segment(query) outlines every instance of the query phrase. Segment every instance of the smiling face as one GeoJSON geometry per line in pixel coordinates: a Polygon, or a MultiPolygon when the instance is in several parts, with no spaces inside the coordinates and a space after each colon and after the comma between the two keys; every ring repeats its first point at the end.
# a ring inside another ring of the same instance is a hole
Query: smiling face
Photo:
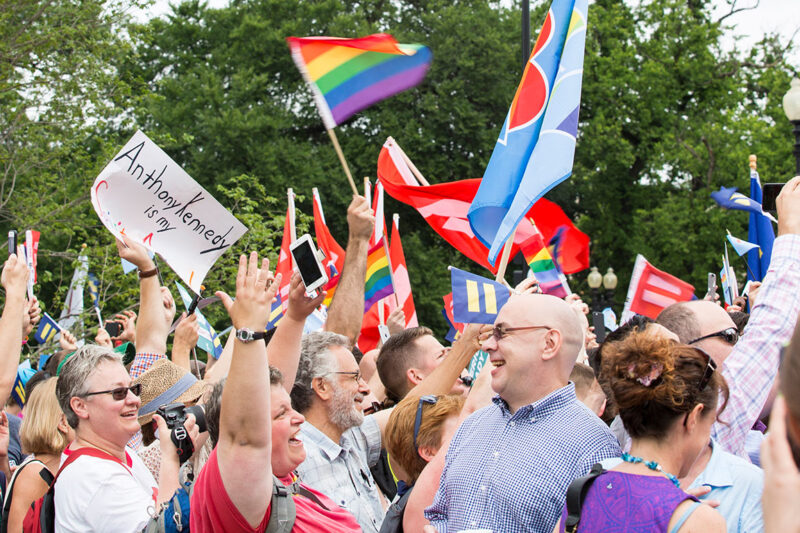
{"type": "MultiPolygon", "coordinates": [[[[362,423],[364,419],[362,401],[370,390],[363,378],[356,380],[354,374],[334,374],[328,377],[334,392],[327,403],[328,415],[331,422],[341,431],[345,431],[362,423]]],[[[359,368],[352,353],[347,349],[341,346],[333,346],[328,350],[336,358],[338,371],[352,373],[358,372],[359,368]]]]}
{"type": "Polygon", "coordinates": [[[294,470],[305,460],[306,452],[299,436],[300,426],[306,420],[303,416],[292,408],[289,395],[281,384],[271,386],[271,401],[272,443],[271,463],[274,475],[282,478],[294,470]]]}
{"type": "MultiPolygon", "coordinates": [[[[451,348],[443,346],[436,338],[431,335],[424,335],[413,341],[413,349],[415,350],[416,364],[410,371],[411,375],[409,379],[413,384],[411,388],[419,383],[425,378],[429,376],[449,355],[451,348]]],[[[464,395],[469,389],[458,379],[449,392],[451,394],[464,395]]],[[[464,375],[469,375],[465,371],[464,375]]]]}
{"type": "MultiPolygon", "coordinates": [[[[111,393],[97,394],[80,398],[74,396],[71,401],[74,410],[80,421],[76,433],[80,436],[83,430],[88,430],[109,442],[124,446],[132,436],[136,434],[140,428],[137,417],[140,401],[139,397],[129,391],[123,400],[114,400],[111,393]]],[[[131,386],[132,381],[124,366],[120,363],[104,360],[89,375],[87,382],[87,393],[102,391],[131,386]]]]}

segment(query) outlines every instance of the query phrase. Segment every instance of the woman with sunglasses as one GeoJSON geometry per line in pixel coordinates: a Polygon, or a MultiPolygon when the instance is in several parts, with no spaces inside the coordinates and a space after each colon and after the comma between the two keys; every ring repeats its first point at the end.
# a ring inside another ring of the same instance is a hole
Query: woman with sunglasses
{"type": "MultiPolygon", "coordinates": [[[[624,427],[631,437],[631,449],[620,458],[604,461],[603,466],[608,470],[597,477],[586,493],[577,530],[585,532],[612,530],[650,532],[702,531],[709,533],[726,532],[725,521],[719,513],[683,491],[678,478],[685,476],[708,443],[711,426],[717,418],[717,404],[720,393],[727,403],[727,386],[712,359],[700,349],[638,331],[603,351],[602,371],[609,381],[624,427]]],[[[566,505],[555,531],[565,531],[566,505]]]]}
{"type": "MultiPolygon", "coordinates": [[[[137,417],[140,402],[141,384],[134,385],[119,356],[107,348],[86,344],[63,364],[56,388],[59,403],[69,425],[75,430],[75,440],[64,452],[55,483],[55,530],[61,532],[140,532],[151,516],[156,514],[160,504],[170,498],[178,487],[178,455],[170,437],[161,439],[162,465],[158,484],[135,451],[126,447],[126,443],[140,429],[137,417]]],[[[193,416],[189,415],[185,426],[194,442],[199,434],[193,416]]],[[[160,434],[167,435],[169,430],[161,417],[156,416],[160,434]]]]}

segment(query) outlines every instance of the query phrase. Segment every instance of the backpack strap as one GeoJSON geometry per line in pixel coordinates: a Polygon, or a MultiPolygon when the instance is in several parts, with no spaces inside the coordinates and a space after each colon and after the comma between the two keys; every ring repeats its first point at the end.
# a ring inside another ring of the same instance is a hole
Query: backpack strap
{"type": "Polygon", "coordinates": [[[597,462],[591,469],[588,475],[576,479],[569,485],[566,498],[567,516],[565,523],[565,531],[568,533],[574,533],[580,520],[582,504],[590,487],[598,476],[606,472],[602,465],[597,462]]]}
{"type": "Polygon", "coordinates": [[[270,507],[271,511],[269,520],[266,528],[265,533],[291,533],[296,517],[296,510],[294,501],[292,497],[293,493],[290,487],[286,487],[278,478],[273,475],[273,489],[270,507]]]}
{"type": "Polygon", "coordinates": [[[318,497],[309,490],[301,485],[299,481],[295,481],[290,487],[292,494],[298,494],[305,497],[313,502],[328,512],[330,510],[322,502],[318,497]]]}

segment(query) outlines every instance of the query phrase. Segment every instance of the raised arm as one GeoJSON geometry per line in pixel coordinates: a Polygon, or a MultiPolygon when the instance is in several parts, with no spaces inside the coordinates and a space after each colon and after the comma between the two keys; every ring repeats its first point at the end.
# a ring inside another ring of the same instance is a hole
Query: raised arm
{"type": "Polygon", "coordinates": [[[344,265],[337,288],[331,303],[325,328],[326,330],[344,335],[350,339],[351,343],[355,344],[361,329],[362,320],[364,312],[364,287],[366,275],[366,265],[369,242],[375,222],[368,200],[355,194],[347,212],[349,235],[344,265]]]}
{"type": "MultiPolygon", "coordinates": [[[[235,339],[228,378],[223,391],[220,418],[219,438],[216,450],[220,474],[230,500],[253,528],[262,522],[269,505],[272,491],[270,381],[266,347],[262,341],[243,342],[235,339]]],[[[236,330],[245,328],[255,332],[264,332],[279,280],[272,279],[267,258],[263,260],[259,270],[257,253],[253,252],[248,259],[241,255],[236,281],[236,301],[223,292],[217,292],[229,314],[236,330]]]]}
{"type": "Polygon", "coordinates": [[[191,371],[190,357],[191,351],[197,344],[199,337],[199,325],[197,320],[197,316],[194,312],[191,316],[187,317],[184,311],[176,328],[173,343],[173,347],[171,355],[172,362],[179,366],[191,371]]]}
{"type": "MultiPolygon", "coordinates": [[[[0,398],[3,406],[10,395],[16,376],[16,371],[19,363],[23,336],[23,315],[27,313],[26,297],[28,270],[24,261],[18,259],[18,254],[11,254],[5,262],[0,280],[6,292],[6,299],[0,319],[0,346],[2,346],[2,356],[0,356],[0,398]]],[[[20,246],[17,253],[21,252],[20,246]]]]}
{"type": "Polygon", "coordinates": [[[135,378],[146,370],[146,365],[138,364],[142,362],[138,354],[153,354],[165,357],[169,327],[165,320],[165,313],[164,302],[155,263],[149,256],[145,248],[127,237],[123,237],[124,241],[117,240],[117,247],[120,257],[129,261],[137,267],[140,278],[140,306],[138,319],[136,325],[136,342],[137,360],[131,368],[131,377],[135,378]]]}
{"type": "Polygon", "coordinates": [[[299,362],[301,342],[306,318],[321,304],[326,294],[321,291],[314,299],[307,296],[299,274],[295,272],[291,278],[287,312],[279,323],[275,332],[267,347],[267,354],[270,365],[279,369],[283,376],[284,386],[289,393],[293,386],[299,362]]]}

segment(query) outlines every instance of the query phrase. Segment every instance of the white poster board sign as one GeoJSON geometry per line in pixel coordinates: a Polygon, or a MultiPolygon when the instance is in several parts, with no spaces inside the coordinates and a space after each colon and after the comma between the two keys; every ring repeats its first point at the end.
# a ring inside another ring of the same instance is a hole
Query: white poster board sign
{"type": "Polygon", "coordinates": [[[247,228],[230,213],[141,131],[137,132],[98,176],[91,189],[92,205],[106,228],[119,238],[123,234],[162,256],[179,277],[195,292],[199,292],[201,283],[216,260],[246,232],[247,228]]]}

